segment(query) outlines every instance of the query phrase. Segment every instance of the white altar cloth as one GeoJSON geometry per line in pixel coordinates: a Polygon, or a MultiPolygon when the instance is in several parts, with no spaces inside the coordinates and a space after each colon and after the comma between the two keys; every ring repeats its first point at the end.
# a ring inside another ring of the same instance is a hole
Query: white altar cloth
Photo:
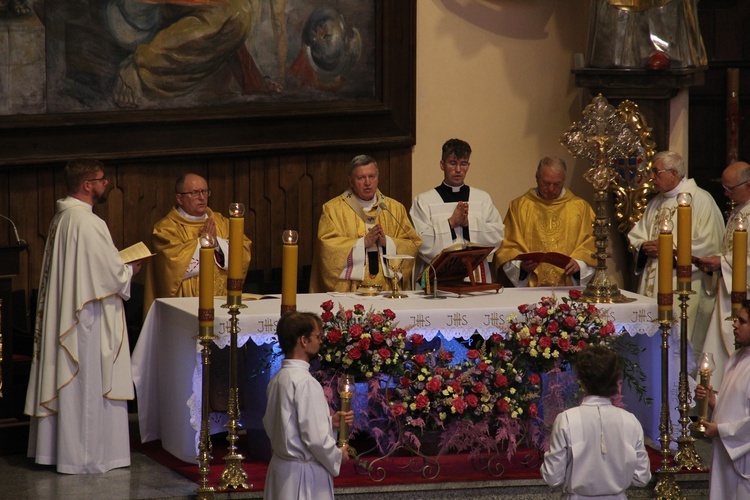
{"type": "MultiPolygon", "coordinates": [[[[198,329],[198,298],[168,298],[155,301],[144,323],[132,356],[133,375],[137,393],[140,433],[142,442],[161,439],[163,448],[183,461],[197,463],[200,416],[202,369],[199,342],[195,339],[198,329]]],[[[389,299],[382,296],[368,297],[350,293],[301,294],[297,296],[297,310],[322,313],[321,304],[329,299],[334,302],[334,312],[341,305],[350,309],[357,303],[376,310],[391,309],[396,313],[396,322],[411,333],[421,333],[428,341],[439,335],[446,339],[469,338],[476,332],[486,338],[504,325],[508,314],[516,312],[519,305],[538,301],[543,296],[567,296],[570,287],[505,289],[498,293],[490,292],[459,297],[451,294],[444,300],[429,300],[420,292],[409,292],[409,298],[389,299]]],[[[647,435],[658,438],[661,364],[658,325],[653,321],[657,315],[657,306],[654,299],[628,292],[622,292],[637,301],[623,304],[598,304],[615,324],[617,333],[623,330],[636,337],[637,343],[646,350],[638,359],[648,378],[649,395],[655,403],[649,409],[632,395],[625,397],[630,410],[639,416],[647,435]]],[[[243,346],[249,339],[258,345],[276,343],[275,331],[280,309],[280,298],[245,301],[246,308],[240,309],[238,346],[243,346]]],[[[222,348],[229,345],[229,313],[220,306],[227,301],[218,298],[215,302],[215,343],[222,348]]],[[[212,414],[212,432],[221,432],[222,415],[212,414]]],[[[679,348],[679,342],[674,340],[669,343],[672,350],[679,348]]],[[[670,372],[676,364],[679,371],[679,363],[670,362],[670,372]]],[[[670,375],[670,386],[678,380],[670,375]]]]}

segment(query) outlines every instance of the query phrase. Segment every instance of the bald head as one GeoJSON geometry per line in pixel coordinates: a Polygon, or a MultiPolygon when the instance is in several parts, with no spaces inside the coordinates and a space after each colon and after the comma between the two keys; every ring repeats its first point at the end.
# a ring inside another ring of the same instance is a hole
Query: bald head
{"type": "Polygon", "coordinates": [[[750,199],[750,164],[743,162],[735,162],[726,167],[722,174],[722,183],[726,195],[734,202],[738,204],[743,204],[750,199]]]}

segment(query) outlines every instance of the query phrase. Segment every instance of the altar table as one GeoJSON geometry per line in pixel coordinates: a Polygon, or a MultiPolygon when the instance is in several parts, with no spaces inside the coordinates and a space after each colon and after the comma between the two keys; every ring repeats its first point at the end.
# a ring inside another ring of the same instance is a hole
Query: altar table
{"type": "MultiPolygon", "coordinates": [[[[197,462],[200,421],[202,370],[200,345],[196,339],[198,298],[169,298],[156,300],[146,318],[132,356],[133,374],[137,393],[140,433],[143,442],[160,439],[164,449],[186,462],[197,462]]],[[[408,292],[409,298],[389,299],[382,296],[369,297],[351,293],[302,294],[297,296],[297,310],[322,313],[321,304],[329,300],[334,301],[334,313],[340,305],[348,309],[359,303],[375,310],[391,309],[395,312],[397,325],[413,333],[420,333],[429,341],[439,335],[446,340],[458,338],[468,339],[476,333],[486,338],[506,324],[507,315],[516,312],[519,305],[538,301],[543,296],[567,297],[570,287],[562,288],[522,288],[459,296],[449,294],[445,300],[427,299],[422,292],[408,292]]],[[[660,335],[654,335],[658,332],[656,300],[629,292],[622,293],[637,300],[623,304],[598,304],[615,324],[617,332],[626,330],[645,351],[637,360],[647,375],[648,396],[653,398],[654,404],[648,408],[626,389],[625,399],[628,409],[638,416],[648,436],[658,438],[661,370],[660,335]]],[[[238,346],[242,346],[250,340],[256,346],[276,343],[275,331],[280,309],[280,295],[273,298],[243,302],[247,307],[240,310],[238,346]]],[[[227,301],[217,298],[215,302],[215,344],[222,349],[230,344],[229,315],[226,308],[220,307],[227,301]]],[[[222,431],[222,415],[212,414],[212,433],[222,431]]],[[[676,385],[675,367],[679,371],[679,362],[670,361],[670,385],[676,385]]],[[[670,340],[671,359],[677,360],[678,339],[670,340]]],[[[257,419],[262,418],[262,408],[255,408],[257,419]]]]}

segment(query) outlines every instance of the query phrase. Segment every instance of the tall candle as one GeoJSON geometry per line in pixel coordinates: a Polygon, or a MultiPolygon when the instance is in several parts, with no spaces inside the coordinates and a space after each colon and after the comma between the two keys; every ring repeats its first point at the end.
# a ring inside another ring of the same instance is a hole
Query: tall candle
{"type": "Polygon", "coordinates": [[[229,210],[229,252],[228,275],[227,288],[229,297],[241,296],[242,286],[242,263],[243,245],[244,223],[244,205],[240,203],[231,203],[229,210]]]}
{"type": "Polygon", "coordinates": [[[282,240],[283,244],[282,253],[282,287],[281,314],[296,310],[296,297],[297,283],[298,261],[298,235],[297,231],[289,230],[283,231],[282,240]]]}
{"type": "Polygon", "coordinates": [[[740,303],[747,298],[746,287],[747,289],[747,252],[748,242],[747,231],[744,229],[735,229],[733,236],[732,276],[732,304],[739,306],[740,303]]]}
{"type": "Polygon", "coordinates": [[[658,239],[658,292],[657,299],[660,319],[671,319],[672,306],[673,302],[673,265],[673,248],[672,225],[671,220],[666,220],[661,229],[658,239]]]}
{"type": "Polygon", "coordinates": [[[678,287],[682,289],[691,284],[692,272],[692,216],[691,197],[689,193],[680,193],[678,196],[677,219],[677,279],[678,287]]]}
{"type": "Polygon", "coordinates": [[[204,327],[213,326],[214,314],[214,254],[216,243],[215,239],[212,235],[202,234],[199,240],[201,247],[199,253],[199,262],[200,266],[199,271],[199,326],[204,327]]]}

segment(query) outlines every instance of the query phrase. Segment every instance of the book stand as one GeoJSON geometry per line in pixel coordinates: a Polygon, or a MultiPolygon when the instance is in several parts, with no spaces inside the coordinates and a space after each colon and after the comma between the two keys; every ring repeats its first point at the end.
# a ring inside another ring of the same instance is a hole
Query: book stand
{"type": "Polygon", "coordinates": [[[479,247],[475,246],[441,253],[432,261],[432,267],[437,277],[437,289],[462,295],[468,293],[494,290],[496,294],[502,286],[498,283],[477,283],[474,276],[474,269],[481,264],[494,249],[494,247],[479,247]],[[470,281],[464,281],[468,277],[470,281]]]}

